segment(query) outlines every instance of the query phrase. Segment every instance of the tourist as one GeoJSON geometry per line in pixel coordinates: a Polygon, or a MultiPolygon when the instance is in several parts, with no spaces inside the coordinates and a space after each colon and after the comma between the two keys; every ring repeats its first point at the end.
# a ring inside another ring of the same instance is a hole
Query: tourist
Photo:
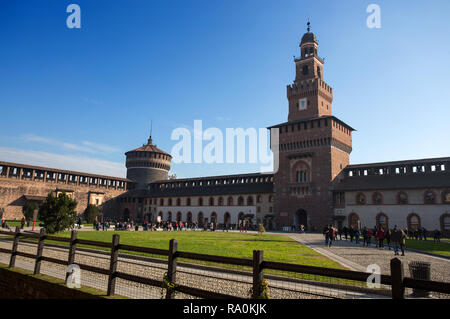
{"type": "Polygon", "coordinates": [[[434,242],[437,243],[435,242],[440,242],[440,236],[441,238],[440,233],[440,231],[436,229],[433,233],[434,237],[434,242]]]}
{"type": "Polygon", "coordinates": [[[355,242],[358,246],[359,245],[360,239],[360,231],[361,230],[357,229],[355,231],[355,242]]]}
{"type": "Polygon", "coordinates": [[[327,247],[331,247],[333,242],[335,238],[335,229],[330,225],[329,224],[328,230],[329,246],[327,247]]]}
{"type": "Polygon", "coordinates": [[[427,236],[427,230],[423,227],[422,226],[422,231],[424,240],[426,241],[427,239],[426,240],[427,236]]]}
{"type": "Polygon", "coordinates": [[[344,225],[343,231],[345,238],[345,240],[347,240],[348,232],[348,228],[345,226],[344,225]]]}
{"type": "Polygon", "coordinates": [[[363,247],[366,247],[368,242],[368,231],[366,227],[363,227],[362,231],[363,243],[363,247]]]}
{"type": "Polygon", "coordinates": [[[350,241],[353,242],[354,234],[354,230],[353,226],[351,226],[349,231],[350,241]]]}
{"type": "Polygon", "coordinates": [[[380,226],[378,230],[377,231],[376,238],[378,241],[378,245],[376,245],[380,248],[384,248],[384,240],[385,236],[384,229],[381,227],[380,226]]]}
{"type": "Polygon", "coordinates": [[[329,226],[327,226],[329,225],[325,226],[323,230],[323,234],[325,237],[325,245],[328,246],[329,242],[329,226]]]}
{"type": "Polygon", "coordinates": [[[386,242],[388,246],[389,250],[391,250],[391,231],[388,227],[385,232],[385,236],[386,242]]]}
{"type": "Polygon", "coordinates": [[[406,238],[406,235],[404,231],[400,229],[397,229],[397,225],[395,225],[393,230],[392,232],[391,239],[392,241],[395,254],[395,255],[399,255],[398,251],[400,246],[400,248],[402,252],[402,256],[404,256],[404,250],[406,238]]]}
{"type": "Polygon", "coordinates": [[[368,248],[371,244],[371,239],[373,235],[373,231],[369,228],[368,230],[367,237],[367,246],[368,248]]]}

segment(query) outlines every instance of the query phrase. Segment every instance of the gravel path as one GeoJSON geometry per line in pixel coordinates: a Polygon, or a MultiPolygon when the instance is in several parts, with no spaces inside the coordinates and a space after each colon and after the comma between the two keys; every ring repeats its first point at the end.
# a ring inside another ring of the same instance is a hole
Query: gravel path
{"type": "MultiPolygon", "coordinates": [[[[323,234],[290,234],[289,236],[295,240],[306,244],[312,248],[324,254],[328,257],[342,264],[348,268],[358,268],[353,270],[365,271],[368,265],[375,264],[380,266],[382,274],[390,275],[390,259],[397,257],[403,261],[404,271],[405,277],[411,277],[409,271],[408,264],[413,261],[418,261],[429,262],[431,265],[431,279],[437,281],[450,282],[450,260],[445,258],[441,258],[406,250],[404,256],[395,256],[393,250],[390,250],[386,247],[383,249],[376,248],[374,244],[370,247],[362,247],[362,242],[358,245],[346,240],[337,240],[332,247],[325,246],[323,234]]],[[[450,297],[444,295],[443,297],[450,297]]]]}
{"type": "MultiPolygon", "coordinates": [[[[252,286],[252,276],[243,275],[179,266],[177,273],[177,282],[184,285],[245,298],[249,298],[249,291],[252,286]]],[[[356,291],[349,291],[323,286],[319,286],[298,280],[296,281],[290,278],[286,278],[282,280],[269,279],[270,294],[273,299],[361,298],[373,298],[374,295],[356,291]]],[[[153,279],[161,280],[167,269],[167,264],[119,257],[118,271],[153,279]]],[[[161,288],[118,279],[116,286],[116,294],[131,298],[161,298],[161,288]]],[[[75,263],[90,265],[106,269],[109,269],[109,256],[98,253],[85,252],[78,250],[76,254],[75,263]]],[[[106,291],[107,276],[82,270],[81,279],[83,285],[106,291]]],[[[41,273],[58,278],[65,279],[66,266],[42,262],[41,273]]],[[[67,260],[68,254],[66,249],[46,247],[42,253],[46,256],[63,260],[67,260]]],[[[34,259],[16,256],[16,267],[29,270],[34,270],[34,259]]],[[[19,251],[35,254],[37,249],[35,244],[19,243],[19,251]]],[[[0,253],[0,262],[8,264],[9,260],[9,254],[0,253]]],[[[12,243],[8,241],[0,241],[0,247],[10,249],[12,243]]],[[[193,298],[186,295],[178,294],[178,298],[193,298]]]]}

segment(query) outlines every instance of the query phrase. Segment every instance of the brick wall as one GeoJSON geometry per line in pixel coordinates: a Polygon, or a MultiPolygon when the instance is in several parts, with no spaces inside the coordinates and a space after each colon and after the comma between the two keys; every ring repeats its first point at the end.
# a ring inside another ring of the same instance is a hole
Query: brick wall
{"type": "Polygon", "coordinates": [[[17,220],[22,218],[22,208],[25,203],[25,199],[24,195],[41,196],[47,196],[49,192],[53,192],[57,189],[62,189],[74,191],[73,196],[78,201],[77,209],[77,213],[82,213],[88,205],[89,196],[89,192],[100,192],[104,193],[103,202],[103,212],[109,212],[117,209],[117,203],[113,199],[124,192],[124,190],[109,189],[104,187],[86,186],[80,186],[62,183],[24,180],[13,178],[0,177],[0,207],[5,209],[4,219],[13,219],[17,220]]]}

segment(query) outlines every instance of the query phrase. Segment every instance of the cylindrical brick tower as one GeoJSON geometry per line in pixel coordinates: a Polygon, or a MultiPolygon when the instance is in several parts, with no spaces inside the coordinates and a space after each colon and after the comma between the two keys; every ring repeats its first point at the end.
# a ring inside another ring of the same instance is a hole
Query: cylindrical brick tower
{"type": "Polygon", "coordinates": [[[168,173],[170,169],[172,156],[153,145],[151,135],[147,142],[148,143],[138,148],[125,153],[126,157],[127,177],[129,179],[135,181],[135,189],[146,189],[149,183],[155,181],[168,179],[168,173]]]}

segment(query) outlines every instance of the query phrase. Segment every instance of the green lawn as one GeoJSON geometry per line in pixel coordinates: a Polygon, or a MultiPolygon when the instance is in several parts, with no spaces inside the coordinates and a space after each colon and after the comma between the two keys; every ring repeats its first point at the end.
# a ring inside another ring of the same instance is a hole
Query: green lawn
{"type": "Polygon", "coordinates": [[[429,240],[425,241],[421,240],[410,239],[406,241],[406,248],[409,248],[426,252],[442,255],[446,256],[450,256],[450,245],[448,241],[447,241],[442,240],[442,238],[440,243],[435,243],[431,240],[429,240]]]}
{"type": "MultiPolygon", "coordinates": [[[[78,238],[92,240],[107,242],[112,242],[112,234],[120,234],[120,243],[138,246],[162,249],[168,249],[170,239],[177,239],[178,243],[178,250],[204,254],[244,258],[252,258],[253,254],[253,250],[264,250],[264,260],[332,268],[342,268],[341,265],[325,257],[302,244],[282,235],[229,233],[220,232],[180,231],[165,232],[160,231],[146,232],[142,231],[136,232],[121,231],[115,232],[110,231],[106,232],[98,231],[78,231],[78,238]]],[[[58,235],[59,236],[70,237],[70,232],[66,232],[58,235]]]]}

